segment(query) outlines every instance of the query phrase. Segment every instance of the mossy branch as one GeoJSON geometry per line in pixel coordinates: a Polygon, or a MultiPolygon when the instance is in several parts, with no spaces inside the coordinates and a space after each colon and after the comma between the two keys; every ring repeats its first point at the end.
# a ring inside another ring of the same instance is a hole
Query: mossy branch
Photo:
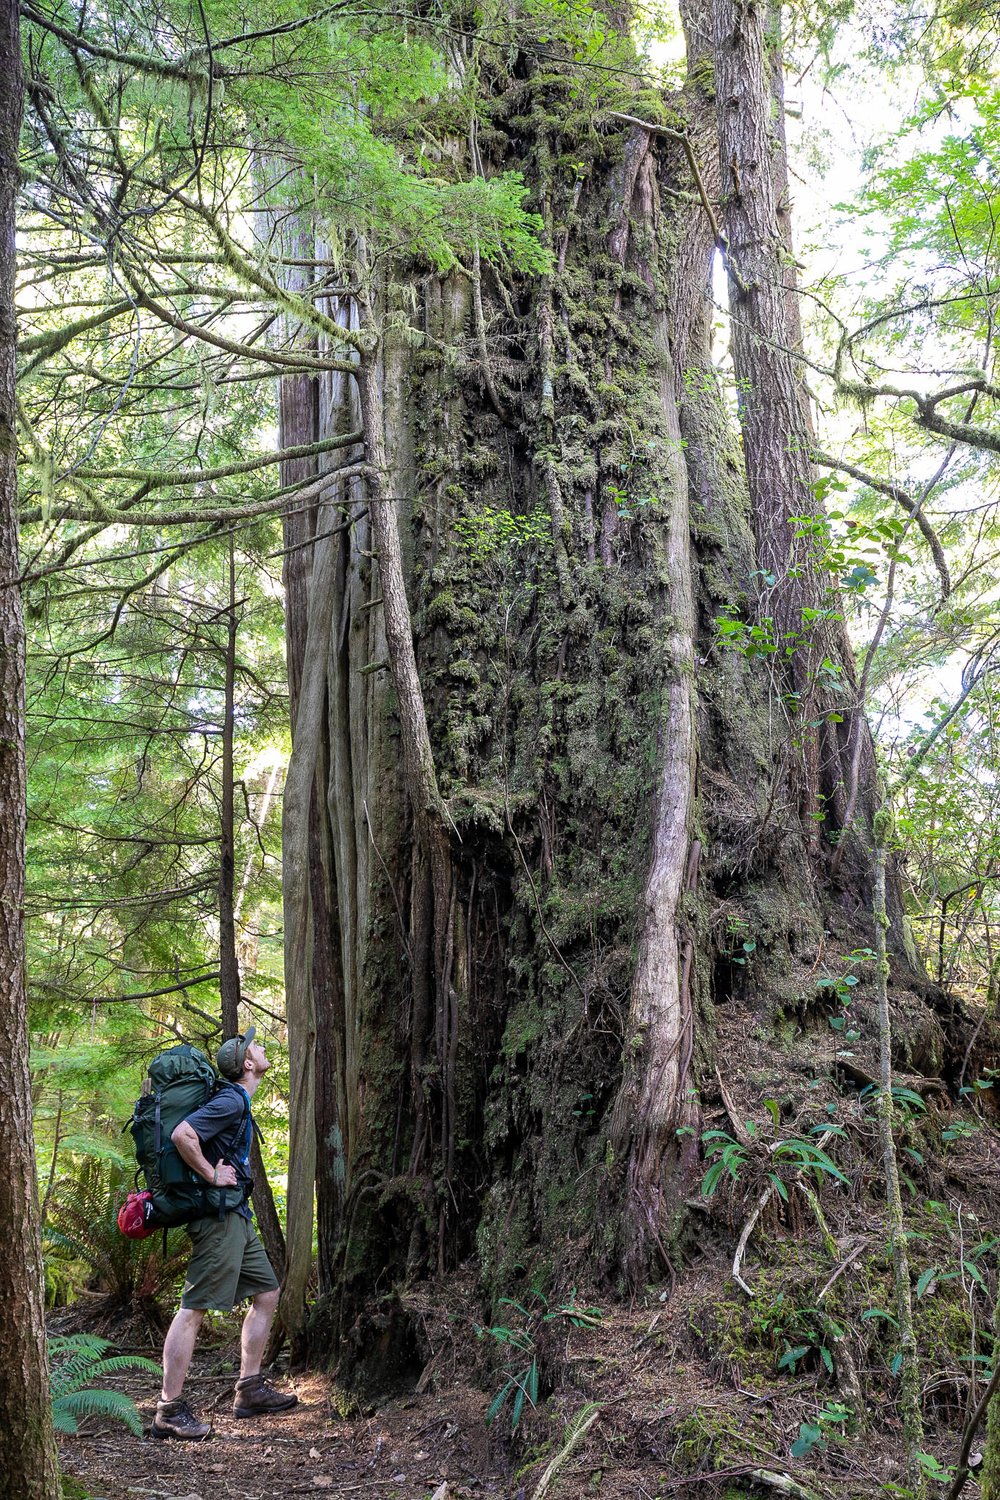
{"type": "Polygon", "coordinates": [[[370,349],[372,336],[368,330],[352,330],[323,313],[304,297],[282,286],[253,264],[230,235],[218,215],[205,204],[178,192],[177,199],[180,204],[203,219],[217,239],[226,266],[238,280],[259,290],[288,315],[302,324],[326,335],[332,340],[360,352],[370,349]]]}
{"type": "Polygon", "coordinates": [[[297,502],[318,498],[323,491],[337,483],[369,475],[368,464],[359,463],[324,474],[292,496],[284,489],[262,500],[248,505],[203,506],[182,510],[142,511],[93,503],[89,506],[63,505],[44,512],[38,507],[28,512],[22,518],[24,522],[47,520],[75,520],[87,523],[97,522],[133,526],[172,526],[248,520],[287,508],[292,498],[297,502]]]}
{"type": "Polygon", "coordinates": [[[81,468],[74,470],[71,477],[96,481],[121,480],[140,485],[147,492],[157,489],[196,486],[240,475],[251,473],[266,467],[316,456],[360,443],[363,435],[360,430],[313,443],[296,446],[228,464],[199,469],[157,470],[145,470],[129,468],[81,468]]]}

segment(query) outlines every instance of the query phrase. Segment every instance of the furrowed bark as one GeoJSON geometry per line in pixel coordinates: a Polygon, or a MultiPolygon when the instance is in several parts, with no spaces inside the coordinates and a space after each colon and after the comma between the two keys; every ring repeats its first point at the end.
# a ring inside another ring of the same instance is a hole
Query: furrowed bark
{"type": "MultiPolygon", "coordinates": [[[[342,1003],[343,985],[338,937],[338,890],[331,830],[336,815],[328,800],[328,715],[333,711],[330,661],[337,630],[338,570],[344,513],[340,504],[356,493],[335,476],[357,452],[346,448],[327,457],[282,465],[282,485],[321,484],[327,475],[331,503],[293,498],[283,519],[285,550],[283,577],[286,594],[286,650],[296,782],[293,792],[295,827],[290,827],[286,788],[282,838],[294,840],[294,872],[284,880],[286,979],[286,1016],[289,1040],[291,1165],[287,1206],[287,1277],[281,1312],[282,1327],[293,1336],[293,1351],[298,1354],[305,1310],[305,1289],[311,1274],[314,1205],[318,1217],[320,1283],[331,1276],[342,1226],[344,1158],[342,1148],[343,1090],[339,1057],[344,1029],[342,1003]]],[[[278,424],[283,446],[302,446],[321,429],[342,433],[357,430],[356,407],[351,413],[353,425],[345,430],[339,394],[350,385],[346,373],[336,371],[317,378],[294,377],[282,383],[278,424]]],[[[310,232],[296,226],[290,248],[294,259],[310,257],[313,243],[310,232]]],[[[300,329],[299,338],[311,350],[320,348],[315,332],[300,329]]],[[[304,268],[288,275],[292,287],[309,279],[304,268]]],[[[335,300],[334,317],[344,322],[349,311],[335,300]]]]}
{"type": "Polygon", "coordinates": [[[15,216],[23,87],[17,0],[0,0],[0,1349],[0,1495],[5,1500],[57,1500],[61,1490],[51,1416],[46,1350],[37,1182],[32,1126],[24,956],[24,872],[26,805],[24,741],[24,635],[18,579],[20,573],[16,511],[15,359],[16,329],[13,299],[15,268],[15,216]]]}
{"type": "Polygon", "coordinates": [[[801,366],[794,358],[802,343],[791,242],[789,196],[784,135],[780,3],[744,8],[732,0],[719,0],[714,9],[719,149],[728,268],[733,360],[757,554],[755,593],[758,619],[771,622],[777,661],[784,666],[784,703],[797,743],[794,782],[799,811],[813,851],[818,852],[825,797],[842,816],[845,793],[836,733],[825,720],[825,710],[844,707],[844,698],[831,698],[822,677],[826,660],[853,686],[852,661],[842,624],[827,617],[839,608],[831,582],[818,573],[816,538],[791,517],[823,520],[812,487],[812,426],[801,366]]]}
{"type": "MultiPolygon", "coordinates": [[[[241,985],[236,936],[234,739],[238,625],[234,544],[231,538],[229,550],[229,595],[226,622],[222,751],[220,867],[218,885],[221,1014],[224,1038],[238,1034],[241,985]]],[[[282,1279],[284,1268],[284,1237],[257,1137],[256,1132],[251,1136],[250,1159],[254,1185],[254,1210],[268,1257],[278,1279],[282,1279]]]]}
{"type": "Polygon", "coordinates": [[[234,544],[231,537],[229,547],[228,570],[229,590],[224,661],[224,689],[222,743],[222,762],[218,900],[220,931],[220,996],[224,1037],[235,1035],[239,1032],[240,977],[236,943],[235,904],[234,765],[235,687],[238,622],[235,593],[235,563],[234,544]]]}
{"type": "MultiPolygon", "coordinates": [[[[315,927],[313,919],[311,853],[314,799],[320,796],[316,780],[322,763],[323,736],[327,707],[327,662],[333,617],[335,541],[328,536],[315,544],[302,670],[295,712],[293,746],[285,783],[283,829],[283,898],[285,929],[285,981],[290,1073],[289,1160],[285,1276],[280,1307],[281,1324],[293,1337],[301,1329],[305,1313],[306,1290],[312,1266],[316,1150],[315,1081],[316,1002],[313,985],[315,927]]],[[[332,507],[320,507],[317,530],[328,530],[336,513],[332,507]]]]}
{"type": "MultiPolygon", "coordinates": [[[[441,1168],[447,1185],[454,1167],[454,1094],[448,1063],[457,1039],[458,1017],[453,995],[454,945],[453,921],[454,880],[444,804],[439,790],[421,683],[416,661],[395,502],[386,489],[385,415],[377,372],[370,363],[363,363],[357,375],[369,470],[368,493],[373,538],[375,542],[389,669],[395,691],[406,783],[413,814],[415,835],[411,951],[413,982],[411,1052],[416,1119],[410,1169],[414,1177],[441,1168]]],[[[438,1244],[442,1245],[446,1204],[439,1207],[438,1244]]],[[[439,1249],[439,1269],[445,1269],[439,1249]]]]}
{"type": "MultiPolygon", "coordinates": [[[[818,606],[822,591],[807,544],[796,538],[788,517],[816,514],[810,458],[811,426],[805,390],[794,356],[802,341],[791,258],[780,82],[780,5],[742,7],[733,0],[718,0],[714,8],[719,151],[724,221],[731,270],[729,284],[733,358],[759,568],[765,577],[757,589],[761,613],[772,616],[781,637],[801,635],[803,606],[818,606]]],[[[796,685],[807,684],[806,661],[801,651],[793,659],[796,685]]]]}

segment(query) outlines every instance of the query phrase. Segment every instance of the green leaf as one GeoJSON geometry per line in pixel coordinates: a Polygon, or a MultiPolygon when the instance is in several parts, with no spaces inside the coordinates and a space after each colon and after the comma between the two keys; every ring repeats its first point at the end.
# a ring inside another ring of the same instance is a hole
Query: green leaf
{"type": "Polygon", "coordinates": [[[896,1317],[886,1310],[878,1308],[870,1308],[863,1311],[861,1315],[861,1320],[864,1321],[879,1319],[883,1320],[894,1327],[898,1326],[896,1317]]]}
{"type": "Polygon", "coordinates": [[[726,1168],[725,1162],[720,1160],[711,1165],[703,1178],[701,1186],[701,1195],[708,1198],[713,1195],[726,1168]]]}
{"type": "Polygon", "coordinates": [[[965,1263],[965,1269],[970,1276],[985,1293],[987,1289],[986,1283],[977,1265],[969,1258],[965,1263]]]}
{"type": "Polygon", "coordinates": [[[53,1419],[58,1431],[75,1432],[78,1420],[91,1416],[108,1416],[123,1423],[136,1436],[142,1436],[142,1421],[134,1402],[121,1392],[110,1390],[81,1390],[57,1397],[53,1400],[53,1419]],[[73,1426],[60,1426],[60,1422],[67,1423],[72,1422],[73,1426]]]}
{"type": "Polygon", "coordinates": [[[928,1288],[935,1279],[938,1269],[935,1265],[924,1271],[920,1276],[916,1284],[916,1296],[918,1299],[923,1297],[928,1288]]]}
{"type": "Polygon", "coordinates": [[[487,1424],[491,1424],[499,1414],[514,1383],[513,1377],[509,1377],[493,1397],[487,1409],[486,1418],[487,1424]]]}
{"type": "Polygon", "coordinates": [[[798,1437],[791,1446],[790,1451],[792,1457],[807,1457],[817,1448],[823,1449],[826,1445],[821,1428],[817,1425],[812,1423],[801,1423],[798,1437]]]}

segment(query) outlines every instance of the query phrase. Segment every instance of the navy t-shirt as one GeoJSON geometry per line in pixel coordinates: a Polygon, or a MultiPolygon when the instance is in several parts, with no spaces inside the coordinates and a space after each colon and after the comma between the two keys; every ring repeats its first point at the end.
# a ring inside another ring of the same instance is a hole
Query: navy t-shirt
{"type": "MultiPolygon", "coordinates": [[[[231,1084],[220,1089],[203,1105],[186,1117],[186,1121],[196,1132],[207,1160],[214,1166],[224,1161],[235,1167],[239,1185],[252,1181],[252,1175],[249,1161],[252,1127],[248,1106],[250,1098],[239,1084],[231,1084]],[[246,1123],[242,1131],[239,1127],[246,1110],[246,1123]]],[[[248,1219],[252,1218],[249,1202],[240,1205],[238,1212],[248,1219]]]]}

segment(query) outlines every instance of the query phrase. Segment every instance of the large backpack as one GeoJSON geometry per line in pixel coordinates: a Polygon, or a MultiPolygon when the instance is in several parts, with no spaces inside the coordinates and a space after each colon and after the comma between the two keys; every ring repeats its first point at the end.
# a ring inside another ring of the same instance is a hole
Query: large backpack
{"type": "MultiPolygon", "coordinates": [[[[205,1054],[188,1044],[180,1044],[159,1054],[149,1065],[148,1075],[128,1126],[134,1139],[137,1161],[136,1185],[141,1172],[147,1188],[142,1195],[145,1234],[154,1228],[175,1226],[217,1213],[219,1217],[243,1204],[249,1196],[250,1183],[227,1189],[212,1187],[184,1163],[170,1137],[177,1125],[222,1089],[235,1087],[218,1076],[205,1054]]],[[[234,1149],[246,1128],[250,1103],[243,1097],[243,1115],[228,1150],[234,1149]]]]}

